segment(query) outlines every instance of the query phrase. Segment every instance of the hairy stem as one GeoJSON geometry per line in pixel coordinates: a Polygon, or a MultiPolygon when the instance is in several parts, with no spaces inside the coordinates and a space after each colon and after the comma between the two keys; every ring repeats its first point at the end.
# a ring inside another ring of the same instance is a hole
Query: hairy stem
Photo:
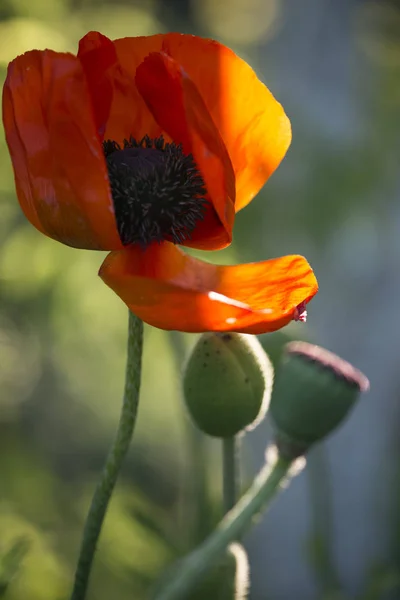
{"type": "Polygon", "coordinates": [[[224,511],[225,513],[232,509],[236,503],[238,486],[238,476],[239,478],[238,469],[238,440],[236,436],[222,439],[223,461],[223,495],[224,511]]]}
{"type": "Polygon", "coordinates": [[[250,488],[230,512],[226,514],[215,531],[193,552],[185,559],[181,563],[174,576],[170,578],[161,592],[156,592],[155,600],[183,600],[201,579],[204,573],[212,566],[228,545],[242,535],[251,525],[256,515],[268,508],[271,502],[289,477],[294,473],[290,468],[293,462],[277,455],[267,463],[260,472],[250,488]]]}
{"type": "Polygon", "coordinates": [[[132,437],[136,420],[138,407],[141,376],[141,371],[143,340],[143,322],[129,311],[128,344],[125,386],[122,410],[115,439],[108,455],[100,480],[97,485],[86,520],[75,577],[71,600],[83,600],[86,595],[89,579],[97,544],[110,500],[124,459],[127,453],[132,437]]]}

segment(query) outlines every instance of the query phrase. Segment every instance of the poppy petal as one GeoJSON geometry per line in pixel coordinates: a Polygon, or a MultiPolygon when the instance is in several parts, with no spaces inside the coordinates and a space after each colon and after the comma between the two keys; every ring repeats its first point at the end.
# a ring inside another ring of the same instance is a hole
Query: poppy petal
{"type": "Polygon", "coordinates": [[[214,331],[234,331],[257,334],[273,331],[285,326],[293,319],[298,319],[306,303],[317,293],[318,287],[313,271],[305,259],[300,256],[287,256],[262,262],[230,266],[218,266],[201,261],[186,254],[176,246],[166,242],[162,244],[154,244],[145,250],[133,247],[117,252],[110,253],[106,258],[99,273],[104,282],[115,291],[135,314],[149,324],[162,329],[191,332],[214,331]]]}
{"type": "Polygon", "coordinates": [[[51,237],[68,245],[81,248],[114,250],[122,247],[117,231],[108,181],[107,171],[93,116],[86,80],[81,64],[77,58],[69,54],[47,50],[27,52],[10,63],[3,91],[3,120],[15,176],[18,199],[27,218],[41,231],[51,237]]]}
{"type": "Polygon", "coordinates": [[[176,143],[181,143],[186,154],[192,154],[204,179],[212,209],[207,210],[204,220],[197,225],[190,240],[183,245],[204,249],[218,249],[226,246],[231,242],[234,217],[235,187],[235,180],[231,162],[221,137],[195,85],[177,62],[164,53],[151,53],[138,67],[136,73],[136,85],[159,125],[176,143]]]}
{"type": "Polygon", "coordinates": [[[141,38],[122,38],[114,41],[121,65],[134,76],[138,66],[147,53],[163,51],[176,61],[196,86],[214,122],[218,128],[232,162],[236,178],[236,210],[240,210],[250,202],[278,166],[285,155],[291,141],[291,129],[290,122],[281,106],[247,63],[236,55],[233,51],[216,41],[186,34],[170,33],[141,38]]]}
{"type": "Polygon", "coordinates": [[[146,42],[152,38],[142,37],[132,38],[130,62],[130,67],[134,66],[134,70],[127,71],[120,63],[114,43],[105,36],[92,30],[80,40],[78,55],[85,71],[94,108],[99,133],[102,139],[111,139],[121,144],[125,138],[129,139],[132,134],[138,141],[147,134],[152,138],[160,136],[162,132],[138,91],[136,87],[134,77],[136,68],[153,47],[146,42]]]}
{"type": "Polygon", "coordinates": [[[90,32],[80,40],[77,58],[81,61],[88,83],[89,91],[91,96],[94,116],[100,139],[103,139],[110,113],[111,106],[113,98],[113,79],[115,76],[114,71],[119,66],[114,45],[107,37],[97,32],[90,32]]]}

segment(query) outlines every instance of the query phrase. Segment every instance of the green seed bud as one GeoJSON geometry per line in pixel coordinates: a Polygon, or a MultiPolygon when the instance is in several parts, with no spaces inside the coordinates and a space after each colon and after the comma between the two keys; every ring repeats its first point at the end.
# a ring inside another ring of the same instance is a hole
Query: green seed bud
{"type": "Polygon", "coordinates": [[[278,371],[271,402],[270,412],[276,435],[276,442],[281,454],[288,458],[294,458],[306,452],[310,446],[330,433],[347,415],[357,400],[359,393],[369,389],[369,381],[363,374],[341,358],[322,348],[305,342],[293,342],[288,344],[280,367],[278,371]]]}
{"type": "Polygon", "coordinates": [[[205,333],[198,340],[187,363],[184,375],[184,396],[189,411],[196,425],[207,434],[221,438],[233,436],[251,425],[256,426],[264,416],[269,403],[273,378],[273,370],[270,361],[256,338],[250,335],[235,333],[205,333]]]}
{"type": "Polygon", "coordinates": [[[195,590],[188,595],[188,600],[247,600],[249,592],[249,567],[247,555],[245,549],[238,543],[233,543],[227,549],[224,554],[203,577],[201,583],[197,585],[195,590]]]}

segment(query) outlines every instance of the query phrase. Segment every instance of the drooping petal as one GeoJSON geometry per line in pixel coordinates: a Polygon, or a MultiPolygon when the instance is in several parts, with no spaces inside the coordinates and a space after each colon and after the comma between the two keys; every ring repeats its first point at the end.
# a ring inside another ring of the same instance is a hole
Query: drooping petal
{"type": "MultiPolygon", "coordinates": [[[[78,57],[82,63],[88,82],[99,133],[102,139],[111,139],[121,144],[125,138],[129,139],[132,134],[138,141],[147,134],[151,137],[158,137],[162,132],[138,91],[135,82],[135,74],[136,68],[128,70],[120,63],[114,43],[105,36],[97,32],[91,31],[81,39],[79,45],[78,57]]],[[[134,65],[138,66],[151,50],[153,44],[148,44],[149,37],[132,38],[130,66],[134,65]]]]}
{"type": "Polygon", "coordinates": [[[235,179],[230,159],[219,133],[195,85],[177,62],[164,53],[151,53],[138,67],[136,73],[136,85],[160,127],[177,143],[182,143],[185,154],[192,154],[205,182],[210,206],[203,221],[197,225],[190,240],[186,241],[184,245],[205,249],[218,249],[226,246],[231,242],[234,213],[235,191],[235,179]]]}
{"type": "Polygon", "coordinates": [[[298,305],[302,307],[316,294],[318,287],[313,271],[305,259],[300,256],[287,256],[262,262],[231,266],[217,266],[192,258],[170,243],[151,245],[146,251],[133,247],[122,251],[110,253],[106,258],[99,273],[104,282],[115,291],[135,314],[149,324],[164,329],[191,332],[214,331],[235,331],[257,334],[277,330],[299,316],[298,305]]]}
{"type": "Polygon", "coordinates": [[[3,121],[14,170],[18,199],[27,218],[41,231],[51,237],[68,245],[80,248],[114,250],[122,247],[116,227],[105,162],[97,133],[85,76],[81,64],[77,58],[69,54],[47,50],[29,52],[16,58],[9,66],[3,92],[3,121]]]}
{"type": "Polygon", "coordinates": [[[120,63],[133,78],[137,68],[148,53],[162,51],[172,57],[182,68],[197,88],[214,122],[219,130],[232,162],[236,178],[236,211],[248,204],[281,162],[291,142],[291,131],[290,122],[283,109],[264,84],[260,81],[251,67],[230,49],[215,41],[185,34],[172,33],[139,38],[122,38],[114,41],[120,63]]]}

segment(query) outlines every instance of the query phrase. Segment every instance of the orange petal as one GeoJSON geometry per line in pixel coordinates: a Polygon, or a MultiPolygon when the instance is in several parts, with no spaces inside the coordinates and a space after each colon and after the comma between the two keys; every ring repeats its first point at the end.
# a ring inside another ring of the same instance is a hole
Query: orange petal
{"type": "Polygon", "coordinates": [[[106,139],[111,139],[119,143],[133,135],[138,141],[146,134],[153,138],[159,136],[162,132],[138,91],[134,79],[136,68],[151,50],[146,41],[147,37],[130,38],[131,44],[130,68],[128,72],[121,64],[113,42],[100,33],[91,31],[80,40],[78,56],[84,68],[87,78],[100,134],[106,139]]]}
{"type": "Polygon", "coordinates": [[[111,106],[113,98],[113,80],[115,76],[121,75],[114,45],[107,37],[97,32],[90,32],[80,40],[79,45],[78,58],[81,62],[88,82],[89,92],[91,96],[94,116],[98,133],[101,139],[103,139],[110,113],[111,106]]]}
{"type": "Polygon", "coordinates": [[[149,324],[162,329],[191,332],[214,331],[234,331],[257,334],[274,331],[284,326],[299,315],[298,306],[306,303],[316,294],[318,287],[313,271],[305,259],[300,256],[288,256],[262,262],[231,266],[217,266],[190,257],[177,247],[167,242],[160,245],[155,244],[144,250],[134,247],[122,251],[110,253],[106,258],[99,273],[104,282],[115,291],[135,314],[149,324]]]}
{"type": "Polygon", "coordinates": [[[178,63],[197,88],[214,122],[219,130],[232,162],[236,178],[236,210],[239,210],[249,203],[280,163],[291,143],[291,130],[290,123],[282,107],[258,78],[250,66],[232,51],[218,42],[190,35],[172,33],[141,38],[126,38],[113,41],[121,64],[133,77],[138,66],[148,53],[164,51],[178,63]]]}
{"type": "Polygon", "coordinates": [[[178,63],[164,53],[151,53],[138,67],[136,73],[136,82],[138,89],[161,128],[177,143],[182,143],[185,154],[192,154],[204,179],[211,205],[203,221],[198,224],[192,234],[192,238],[184,245],[205,249],[218,249],[230,244],[234,219],[235,181],[230,159],[219,133],[196,87],[178,63]]]}
{"type": "Polygon", "coordinates": [[[69,54],[46,51],[30,51],[10,63],[3,91],[3,121],[14,170],[18,198],[25,215],[40,231],[57,240],[74,247],[93,249],[118,249],[122,247],[116,227],[105,162],[100,142],[98,138],[85,76],[79,59],[69,54]]]}

